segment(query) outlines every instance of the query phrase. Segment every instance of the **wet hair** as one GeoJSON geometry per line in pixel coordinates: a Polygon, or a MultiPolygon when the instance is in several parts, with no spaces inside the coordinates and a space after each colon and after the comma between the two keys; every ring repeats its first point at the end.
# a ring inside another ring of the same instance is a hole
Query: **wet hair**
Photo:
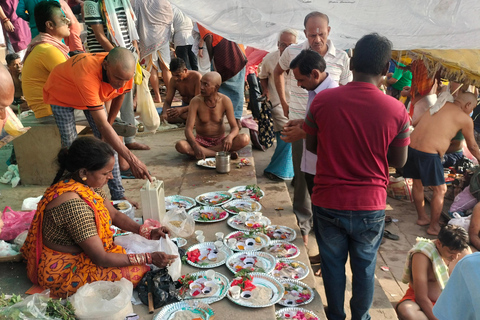
{"type": "Polygon", "coordinates": [[[323,57],[318,53],[314,51],[310,50],[302,50],[291,62],[289,67],[292,69],[298,68],[301,74],[307,76],[311,74],[314,69],[321,71],[319,72],[324,72],[326,68],[326,63],[323,57]]]}
{"type": "Polygon", "coordinates": [[[16,53],[9,53],[11,54],[7,54],[5,58],[7,65],[8,66],[10,66],[11,62],[16,61],[14,60],[20,59],[20,56],[16,53]]]}
{"type": "Polygon", "coordinates": [[[99,139],[92,137],[80,137],[75,140],[69,148],[63,148],[58,152],[57,161],[59,166],[59,170],[52,184],[52,185],[58,182],[63,177],[70,177],[77,173],[80,169],[84,168],[89,171],[94,171],[99,170],[105,167],[114,155],[115,153],[112,147],[108,144],[99,139]]]}
{"type": "Polygon", "coordinates": [[[462,251],[470,246],[468,245],[469,239],[468,232],[462,227],[454,225],[447,225],[442,227],[438,235],[438,238],[442,244],[442,245],[447,247],[451,250],[458,251],[462,251]]]}
{"type": "Polygon", "coordinates": [[[37,28],[39,32],[46,32],[46,21],[53,21],[53,16],[57,11],[57,9],[61,11],[61,6],[59,2],[55,1],[40,1],[34,8],[34,16],[37,28]]]}
{"type": "Polygon", "coordinates": [[[308,21],[310,18],[319,17],[325,19],[327,22],[327,26],[329,23],[329,17],[325,14],[317,11],[313,11],[306,15],[304,19],[304,26],[306,29],[306,25],[308,21]]]}
{"type": "Polygon", "coordinates": [[[186,67],[187,69],[186,64],[184,60],[180,58],[172,58],[170,64],[170,72],[183,71],[186,67]]]}
{"type": "Polygon", "coordinates": [[[374,75],[381,75],[391,58],[392,44],[390,40],[376,33],[372,33],[364,36],[357,42],[353,54],[352,61],[353,69],[357,72],[374,75]]]}

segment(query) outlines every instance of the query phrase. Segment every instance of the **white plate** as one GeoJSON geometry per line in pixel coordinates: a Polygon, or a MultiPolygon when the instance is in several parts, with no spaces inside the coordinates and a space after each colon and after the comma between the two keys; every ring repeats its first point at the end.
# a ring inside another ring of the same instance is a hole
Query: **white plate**
{"type": "Polygon", "coordinates": [[[207,320],[211,318],[214,314],[213,310],[207,305],[194,300],[189,301],[183,301],[170,304],[164,306],[161,310],[153,319],[156,320],[168,320],[172,319],[175,313],[181,311],[190,311],[194,313],[203,320],[207,320]]]}
{"type": "Polygon", "coordinates": [[[314,298],[314,292],[309,286],[302,282],[297,280],[283,280],[279,282],[281,282],[284,287],[285,293],[281,300],[278,303],[278,304],[289,307],[293,307],[310,303],[314,298]],[[310,297],[304,301],[300,303],[295,302],[295,297],[299,298],[299,296],[292,296],[291,300],[288,293],[292,290],[287,290],[287,285],[293,290],[300,292],[307,291],[310,295],[310,297]]]}
{"type": "Polygon", "coordinates": [[[200,205],[209,206],[220,206],[226,203],[232,199],[232,194],[226,191],[213,191],[215,192],[211,192],[205,193],[200,195],[195,198],[196,202],[200,204],[200,205]],[[223,199],[224,200],[220,201],[219,200],[219,199],[223,199]]]}
{"type": "Polygon", "coordinates": [[[291,242],[295,240],[296,238],[296,234],[295,230],[291,228],[286,226],[270,225],[266,228],[267,233],[266,233],[268,237],[272,240],[281,240],[291,242]],[[273,231],[278,230],[279,232],[278,233],[269,235],[271,229],[273,231]],[[286,238],[281,238],[284,237],[286,238]]]}
{"type": "Polygon", "coordinates": [[[308,314],[312,317],[319,319],[320,319],[315,313],[309,310],[303,308],[295,307],[288,307],[280,309],[276,313],[276,318],[279,320],[284,320],[292,319],[297,313],[299,311],[303,312],[304,314],[308,314]],[[288,315],[288,316],[285,315],[289,314],[288,315]]]}
{"type": "Polygon", "coordinates": [[[237,214],[240,212],[258,212],[260,211],[262,207],[260,203],[256,201],[252,200],[246,200],[240,199],[242,200],[233,200],[221,206],[226,210],[226,211],[233,214],[237,214]],[[239,212],[234,211],[231,209],[229,209],[229,207],[233,207],[238,208],[239,212]]]}
{"type": "MultiPolygon", "coordinates": [[[[257,199],[252,198],[249,193],[249,191],[246,191],[246,194],[245,191],[247,186],[239,186],[229,189],[228,191],[232,193],[234,197],[234,199],[244,199],[253,200],[257,201],[257,199]]],[[[263,190],[260,190],[261,194],[258,198],[258,200],[262,199],[263,198],[265,194],[263,190]]]]}
{"type": "MultiPolygon", "coordinates": [[[[227,224],[234,229],[242,231],[253,231],[256,230],[245,225],[245,222],[241,222],[239,214],[231,217],[227,220],[227,224]]],[[[262,225],[262,227],[269,226],[271,223],[270,219],[264,216],[262,216],[259,221],[262,225]]],[[[254,215],[252,214],[248,215],[247,214],[247,219],[252,216],[254,215]]]]}
{"type": "Polygon", "coordinates": [[[205,160],[203,159],[197,161],[197,165],[200,166],[202,166],[208,168],[215,169],[216,167],[216,161],[215,157],[211,157],[213,158],[206,158],[205,160]]]}
{"type": "Polygon", "coordinates": [[[277,240],[275,241],[271,241],[269,245],[265,248],[265,252],[269,253],[276,257],[277,259],[286,258],[295,258],[299,256],[300,252],[299,248],[295,245],[286,241],[277,240]],[[291,254],[287,253],[283,254],[279,252],[278,253],[270,251],[275,247],[278,247],[283,245],[288,245],[293,246],[294,249],[296,249],[296,252],[291,254]]]}
{"type": "Polygon", "coordinates": [[[196,203],[194,199],[189,197],[178,195],[171,195],[173,196],[169,196],[165,197],[165,206],[166,210],[172,210],[176,208],[185,208],[183,209],[188,210],[190,209],[196,205],[196,203]]]}
{"type": "Polygon", "coordinates": [[[252,247],[243,249],[239,249],[236,244],[233,248],[228,245],[228,239],[234,235],[237,234],[242,234],[247,235],[251,232],[241,231],[235,231],[225,236],[223,241],[225,246],[234,251],[257,251],[269,245],[270,241],[268,237],[262,233],[252,233],[252,236],[244,239],[245,240],[238,241],[236,242],[243,242],[248,239],[253,239],[255,243],[254,244],[252,249],[252,247]],[[261,241],[260,243],[259,243],[254,240],[258,237],[259,237],[261,241]]]}
{"type": "MultiPolygon", "coordinates": [[[[254,299],[251,300],[247,299],[233,299],[229,293],[227,293],[227,298],[233,302],[237,304],[242,306],[254,308],[258,308],[267,307],[279,302],[283,296],[284,292],[283,285],[279,281],[268,275],[263,273],[252,273],[248,274],[252,277],[252,283],[256,286],[263,286],[272,289],[272,295],[268,303],[262,304],[256,304],[254,299]]],[[[230,287],[233,281],[232,281],[229,286],[230,287]]]]}
{"type": "MultiPolygon", "coordinates": [[[[214,268],[223,265],[226,261],[229,256],[233,254],[232,250],[223,245],[218,251],[218,253],[216,261],[209,261],[208,258],[203,261],[205,262],[196,263],[191,261],[187,259],[187,263],[195,267],[200,268],[214,268]]],[[[200,243],[192,246],[188,248],[187,253],[196,249],[200,249],[199,250],[208,248],[215,249],[214,242],[203,242],[205,243],[200,243]]]]}
{"type": "Polygon", "coordinates": [[[204,206],[199,206],[201,207],[196,207],[187,212],[189,213],[187,214],[191,215],[196,222],[207,223],[211,223],[215,222],[222,221],[228,218],[229,215],[227,211],[220,207],[204,206]],[[202,220],[199,218],[201,213],[219,214],[222,212],[226,213],[224,217],[212,220],[202,220]]]}
{"type": "Polygon", "coordinates": [[[258,261],[254,264],[255,272],[271,273],[273,271],[276,264],[276,259],[270,254],[264,252],[254,251],[242,251],[244,252],[239,252],[232,255],[227,259],[226,265],[229,270],[234,274],[242,269],[236,270],[235,265],[240,262],[240,266],[245,267],[243,263],[240,259],[243,257],[250,258],[254,258],[258,261]],[[257,268],[262,268],[263,271],[256,269],[257,268]]]}
{"type": "MultiPolygon", "coordinates": [[[[196,300],[204,303],[209,304],[222,300],[226,296],[229,286],[229,279],[224,275],[216,271],[215,279],[219,282],[219,287],[217,291],[211,296],[200,298],[191,296],[187,293],[183,299],[184,300],[196,300]]],[[[201,271],[194,273],[190,274],[193,276],[201,277],[206,278],[205,271],[201,271]]]]}
{"type": "Polygon", "coordinates": [[[183,238],[179,237],[177,237],[170,239],[175,242],[176,242],[176,243],[179,248],[185,246],[187,244],[187,240],[183,238]]]}
{"type": "Polygon", "coordinates": [[[274,270],[270,273],[272,276],[281,281],[284,280],[291,280],[289,279],[297,280],[301,280],[305,278],[309,273],[309,269],[307,265],[301,261],[297,261],[288,259],[279,259],[276,263],[274,270]],[[280,263],[284,263],[288,264],[297,263],[298,265],[297,267],[287,266],[286,269],[290,271],[290,277],[285,277],[287,276],[282,275],[280,270],[283,270],[283,268],[279,270],[278,271],[277,267],[280,263]],[[297,276],[297,278],[294,277],[297,276]]]}

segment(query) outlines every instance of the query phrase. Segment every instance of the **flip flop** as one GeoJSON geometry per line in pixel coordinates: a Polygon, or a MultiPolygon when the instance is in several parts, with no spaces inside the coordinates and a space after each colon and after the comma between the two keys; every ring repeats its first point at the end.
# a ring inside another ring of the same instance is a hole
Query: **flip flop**
{"type": "Polygon", "coordinates": [[[388,224],[393,222],[393,220],[391,216],[385,216],[385,224],[388,224]]]}
{"type": "Polygon", "coordinates": [[[135,177],[132,172],[130,168],[128,170],[122,171],[121,172],[121,178],[124,179],[135,179],[135,177]]]}
{"type": "Polygon", "coordinates": [[[384,230],[384,234],[383,237],[384,237],[391,240],[395,240],[395,241],[400,239],[400,237],[399,236],[394,234],[387,230],[384,230]]]}

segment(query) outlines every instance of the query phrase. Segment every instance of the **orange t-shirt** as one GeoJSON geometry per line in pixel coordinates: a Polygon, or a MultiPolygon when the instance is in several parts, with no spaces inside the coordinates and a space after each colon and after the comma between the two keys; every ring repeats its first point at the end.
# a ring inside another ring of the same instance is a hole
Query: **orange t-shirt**
{"type": "Polygon", "coordinates": [[[129,81],[121,89],[115,89],[108,83],[102,67],[102,63],[108,53],[91,53],[79,54],[69,59],[64,63],[57,65],[51,72],[43,89],[43,98],[45,103],[61,106],[84,110],[101,110],[105,101],[108,101],[131,90],[133,83],[133,78],[129,81]]]}

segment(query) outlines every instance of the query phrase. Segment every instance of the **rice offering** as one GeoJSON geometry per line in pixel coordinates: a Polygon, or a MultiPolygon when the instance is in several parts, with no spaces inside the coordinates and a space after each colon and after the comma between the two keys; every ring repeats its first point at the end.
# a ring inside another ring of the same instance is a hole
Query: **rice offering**
{"type": "Polygon", "coordinates": [[[183,310],[175,312],[173,318],[169,318],[169,319],[176,320],[190,320],[201,319],[198,314],[196,314],[189,310],[183,310]]]}
{"type": "Polygon", "coordinates": [[[256,288],[249,292],[251,294],[245,294],[246,292],[242,292],[241,298],[242,300],[247,301],[247,300],[253,304],[258,305],[264,305],[269,303],[272,297],[272,293],[273,293],[272,289],[261,285],[260,285],[256,287],[256,288]]]}

